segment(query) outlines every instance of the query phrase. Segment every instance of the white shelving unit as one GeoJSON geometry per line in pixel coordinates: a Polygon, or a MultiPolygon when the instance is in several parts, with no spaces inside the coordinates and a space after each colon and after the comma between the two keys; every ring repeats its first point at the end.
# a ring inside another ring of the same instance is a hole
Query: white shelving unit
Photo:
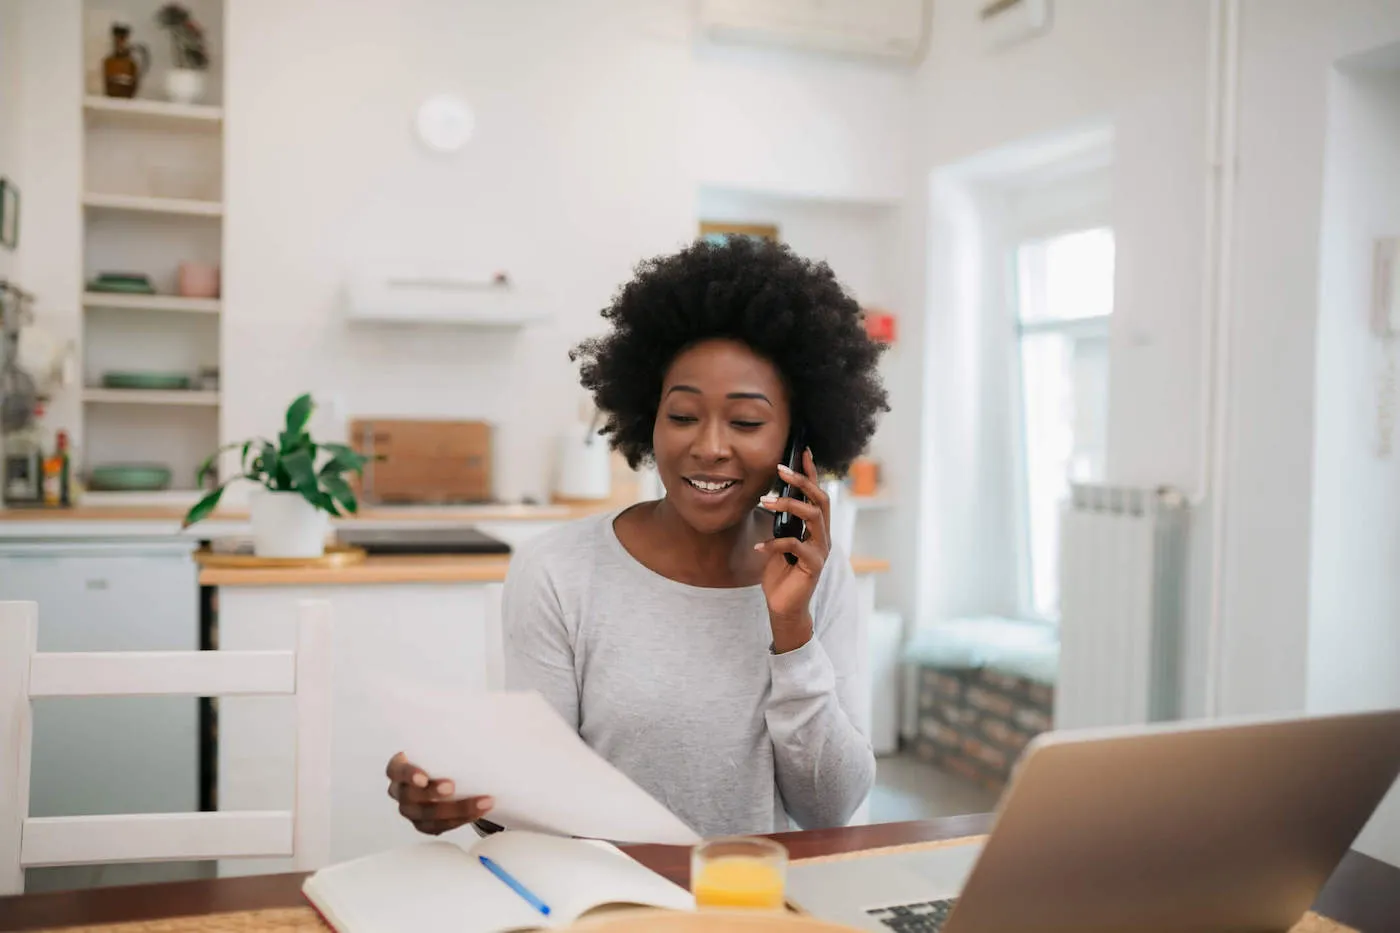
{"type": "Polygon", "coordinates": [[[90,209],[199,217],[222,218],[223,206],[221,202],[192,199],[101,193],[86,193],[83,200],[84,206],[90,209]]]}
{"type": "Polygon", "coordinates": [[[90,404],[121,405],[218,407],[220,400],[217,391],[178,390],[115,389],[99,387],[87,387],[82,394],[84,402],[90,404]]]}
{"type": "Polygon", "coordinates": [[[118,293],[84,292],[83,307],[90,309],[103,309],[202,314],[219,314],[222,309],[222,302],[218,299],[189,298],[175,295],[150,295],[118,293]]]}
{"type": "Polygon", "coordinates": [[[131,100],[89,95],[84,99],[84,114],[88,125],[103,123],[135,128],[182,129],[216,133],[220,131],[223,118],[223,107],[195,104],[182,104],[151,100],[131,100]]]}
{"type": "MultiPolygon", "coordinates": [[[[207,100],[191,105],[164,100],[164,76],[173,63],[169,39],[154,21],[159,0],[83,0],[86,34],[73,38],[84,45],[85,93],[72,104],[81,111],[83,184],[75,195],[83,214],[82,253],[76,273],[81,279],[83,378],[79,467],[84,473],[101,464],[151,461],[171,467],[172,489],[155,495],[192,497],[196,494],[195,469],[220,440],[221,399],[218,391],[112,389],[103,387],[103,375],[113,372],[187,373],[197,386],[203,371],[221,366],[222,300],[179,296],[179,266],[184,262],[223,265],[223,178],[225,109],[221,106],[225,0],[189,0],[190,10],[206,29],[212,63],[207,100]],[[93,49],[93,35],[108,35],[112,21],[132,24],[133,40],[148,45],[154,60],[132,100],[103,96],[94,62],[107,52],[93,49]],[[109,293],[86,290],[86,285],[103,272],[147,275],[158,294],[109,293]]],[[[104,500],[149,497],[152,493],[100,493],[104,500]]]]}

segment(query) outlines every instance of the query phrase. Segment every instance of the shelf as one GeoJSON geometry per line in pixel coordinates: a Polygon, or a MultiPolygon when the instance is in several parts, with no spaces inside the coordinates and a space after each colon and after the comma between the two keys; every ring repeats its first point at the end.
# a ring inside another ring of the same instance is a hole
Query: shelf
{"type": "Polygon", "coordinates": [[[83,303],[85,308],[212,314],[218,314],[221,310],[221,301],[216,299],[190,298],[172,295],[84,292],[83,303]]]}
{"type": "Polygon", "coordinates": [[[221,202],[187,199],[111,194],[88,193],[84,195],[83,202],[85,207],[96,209],[170,215],[197,216],[216,218],[223,215],[223,206],[221,202]]]}
{"type": "Polygon", "coordinates": [[[222,126],[223,108],[218,106],[182,104],[149,99],[124,99],[93,95],[84,98],[84,113],[89,119],[126,126],[161,129],[184,128],[216,133],[222,126]]]}
{"type": "Polygon", "coordinates": [[[171,390],[111,389],[98,387],[84,388],[83,395],[84,402],[94,404],[131,405],[188,406],[215,407],[219,405],[220,397],[218,391],[171,390]]]}

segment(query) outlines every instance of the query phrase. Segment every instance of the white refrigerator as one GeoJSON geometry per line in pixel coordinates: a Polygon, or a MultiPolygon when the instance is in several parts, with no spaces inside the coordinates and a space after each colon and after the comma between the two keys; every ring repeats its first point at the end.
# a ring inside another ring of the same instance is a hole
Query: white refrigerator
{"type": "MultiPolygon", "coordinates": [[[[0,600],[34,600],[38,605],[38,651],[193,650],[200,648],[200,616],[197,568],[190,555],[197,542],[180,538],[90,541],[0,540],[0,600]]],[[[200,751],[199,699],[173,697],[124,697],[118,698],[45,699],[34,702],[30,816],[48,816],[150,812],[191,812],[199,809],[200,751]]],[[[26,890],[37,891],[201,877],[210,870],[189,863],[41,869],[27,872],[26,890]]]]}

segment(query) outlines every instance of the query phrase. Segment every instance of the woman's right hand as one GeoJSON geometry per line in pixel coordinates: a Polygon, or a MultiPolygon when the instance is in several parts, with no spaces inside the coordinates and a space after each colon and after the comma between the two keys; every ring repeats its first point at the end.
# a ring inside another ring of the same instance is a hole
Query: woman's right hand
{"type": "Polygon", "coordinates": [[[411,822],[418,831],[426,834],[437,835],[480,820],[491,810],[494,802],[488,795],[454,799],[455,789],[451,780],[435,780],[413,764],[400,752],[390,759],[385,773],[389,780],[388,795],[397,801],[400,814],[411,822]]]}

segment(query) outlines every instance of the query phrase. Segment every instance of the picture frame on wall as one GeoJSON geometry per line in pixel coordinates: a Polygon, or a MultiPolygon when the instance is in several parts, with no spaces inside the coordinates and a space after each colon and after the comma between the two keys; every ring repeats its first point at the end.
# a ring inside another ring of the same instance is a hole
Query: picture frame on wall
{"type": "Polygon", "coordinates": [[[20,197],[19,190],[10,179],[0,176],[0,245],[10,250],[16,249],[19,241],[19,225],[20,197]]]}
{"type": "Polygon", "coordinates": [[[778,226],[770,224],[745,223],[718,221],[700,221],[699,238],[708,242],[721,243],[732,237],[743,236],[778,242],[779,236],[778,226]]]}

